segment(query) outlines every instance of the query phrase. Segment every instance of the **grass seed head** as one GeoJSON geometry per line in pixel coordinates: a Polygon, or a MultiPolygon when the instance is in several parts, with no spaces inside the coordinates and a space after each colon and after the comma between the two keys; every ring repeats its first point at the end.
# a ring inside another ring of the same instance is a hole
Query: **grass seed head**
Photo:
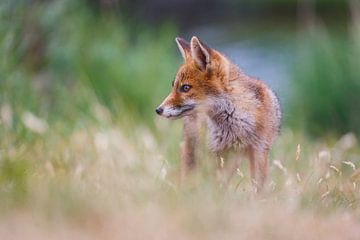
{"type": "Polygon", "coordinates": [[[295,160],[298,161],[300,159],[301,149],[301,145],[299,144],[298,143],[296,152],[296,156],[295,160]]]}

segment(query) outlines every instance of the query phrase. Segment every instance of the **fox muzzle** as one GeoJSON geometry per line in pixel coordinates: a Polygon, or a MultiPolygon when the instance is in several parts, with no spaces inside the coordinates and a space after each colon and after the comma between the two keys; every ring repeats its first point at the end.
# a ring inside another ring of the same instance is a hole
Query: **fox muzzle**
{"type": "Polygon", "coordinates": [[[167,118],[176,119],[184,116],[192,110],[194,109],[195,105],[193,104],[186,104],[188,105],[176,106],[177,107],[160,106],[155,110],[158,115],[163,116],[167,118]]]}

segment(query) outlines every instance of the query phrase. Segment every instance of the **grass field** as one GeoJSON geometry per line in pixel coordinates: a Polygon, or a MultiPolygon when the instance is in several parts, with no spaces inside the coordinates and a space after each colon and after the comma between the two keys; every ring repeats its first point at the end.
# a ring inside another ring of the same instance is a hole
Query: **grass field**
{"type": "Polygon", "coordinates": [[[0,196],[1,200],[0,239],[172,239],[358,239],[360,235],[360,169],[360,151],[354,134],[348,134],[339,139],[320,142],[312,141],[300,134],[284,128],[271,154],[271,173],[267,191],[261,194],[255,194],[250,184],[246,160],[227,189],[221,188],[216,180],[215,174],[211,171],[212,157],[206,154],[201,155],[197,172],[186,185],[180,186],[178,182],[178,150],[180,143],[180,123],[159,119],[155,120],[158,129],[155,133],[143,126],[129,124],[125,129],[122,124],[113,122],[109,111],[98,103],[94,103],[94,118],[98,117],[98,122],[64,135],[60,127],[48,128],[47,122],[29,112],[23,113],[21,121],[27,133],[28,140],[19,141],[13,131],[7,131],[6,126],[10,125],[12,110],[10,106],[2,105],[1,110],[2,124],[5,128],[1,141],[0,196]]]}

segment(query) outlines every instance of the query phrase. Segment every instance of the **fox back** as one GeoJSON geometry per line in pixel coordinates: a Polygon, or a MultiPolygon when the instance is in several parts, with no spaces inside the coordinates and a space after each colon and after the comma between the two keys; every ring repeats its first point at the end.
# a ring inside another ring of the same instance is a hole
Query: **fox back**
{"type": "MultiPolygon", "coordinates": [[[[266,158],[266,163],[268,153],[279,131],[281,120],[281,112],[278,99],[272,90],[263,82],[247,75],[220,52],[207,46],[196,37],[193,37],[190,43],[180,38],[175,39],[185,62],[180,66],[172,85],[172,91],[156,110],[158,114],[171,119],[185,118],[185,123],[196,125],[197,115],[202,114],[206,116],[210,134],[209,143],[211,150],[217,154],[233,149],[242,149],[250,155],[250,159],[254,158],[254,169],[260,160],[256,160],[259,155],[266,158]]],[[[196,127],[185,126],[184,138],[196,142],[196,127]]],[[[194,152],[191,148],[195,147],[194,143],[189,149],[183,149],[183,156],[190,155],[186,151],[194,152]]],[[[188,162],[194,162],[194,159],[184,159],[188,162]]],[[[194,158],[193,153],[186,158],[194,158]]]]}

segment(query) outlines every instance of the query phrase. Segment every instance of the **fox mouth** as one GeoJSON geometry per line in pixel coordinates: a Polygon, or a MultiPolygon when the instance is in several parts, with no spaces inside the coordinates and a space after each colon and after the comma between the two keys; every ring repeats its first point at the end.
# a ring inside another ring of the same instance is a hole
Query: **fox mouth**
{"type": "Polygon", "coordinates": [[[171,110],[166,114],[167,113],[162,114],[167,118],[172,119],[178,119],[184,116],[189,115],[189,114],[195,107],[196,106],[192,104],[190,105],[185,105],[178,107],[171,108],[171,110]]]}

